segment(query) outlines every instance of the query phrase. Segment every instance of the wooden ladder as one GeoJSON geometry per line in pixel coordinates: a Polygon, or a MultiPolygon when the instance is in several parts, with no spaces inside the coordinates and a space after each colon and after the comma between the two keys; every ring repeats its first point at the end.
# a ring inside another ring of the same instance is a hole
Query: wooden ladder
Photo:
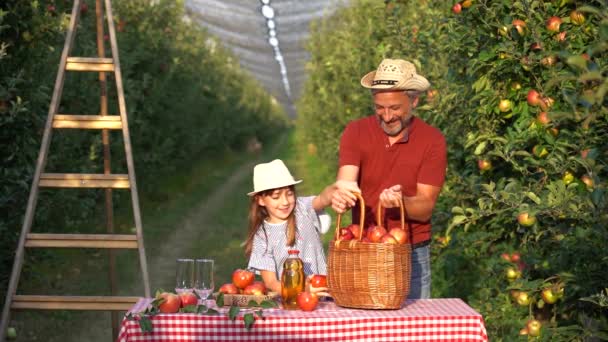
{"type": "MultiPolygon", "coordinates": [[[[73,45],[81,7],[81,0],[75,0],[73,6],[68,30],[60,61],[59,68],[49,109],[21,233],[18,243],[1,319],[0,332],[0,342],[5,341],[11,309],[86,310],[117,311],[129,310],[139,298],[138,296],[115,296],[116,288],[114,270],[114,249],[137,249],[146,297],[150,297],[149,280],[143,240],[142,226],[125,102],[115,29],[110,0],[96,0],[97,49],[98,57],[70,57],[73,45]],[[110,250],[110,263],[109,268],[112,296],[70,296],[20,295],[16,294],[24,259],[25,248],[98,248],[110,250]],[[105,188],[106,216],[106,223],[108,234],[58,234],[32,233],[31,228],[40,187],[69,188],[105,188]],[[104,147],[104,174],[44,173],[53,129],[88,129],[101,130],[104,147]],[[58,113],[66,71],[99,72],[101,102],[99,115],[67,115],[58,113]],[[135,235],[113,234],[112,189],[130,189],[132,206],[136,231],[135,235]],[[110,174],[109,130],[122,130],[128,174],[110,174]],[[106,75],[107,71],[114,73],[118,102],[119,115],[107,115],[106,75]],[[105,57],[103,16],[105,7],[112,58],[105,57]]],[[[113,338],[117,336],[118,323],[117,312],[112,312],[113,338]]]]}

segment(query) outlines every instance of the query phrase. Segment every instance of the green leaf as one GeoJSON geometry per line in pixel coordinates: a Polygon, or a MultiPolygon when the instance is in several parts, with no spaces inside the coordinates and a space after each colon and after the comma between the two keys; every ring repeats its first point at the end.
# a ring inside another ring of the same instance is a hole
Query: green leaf
{"type": "Polygon", "coordinates": [[[249,307],[257,307],[260,305],[254,300],[250,300],[247,305],[249,307]]]}
{"type": "Polygon", "coordinates": [[[189,305],[180,309],[179,312],[186,313],[197,313],[198,311],[198,306],[194,305],[189,305]]]}
{"type": "Polygon", "coordinates": [[[247,330],[250,330],[255,322],[255,318],[253,314],[252,313],[248,313],[244,315],[244,319],[245,327],[247,330]]]}
{"type": "Polygon", "coordinates": [[[274,308],[278,307],[278,305],[275,301],[271,300],[265,300],[261,302],[260,305],[263,308],[274,308]]]}
{"type": "Polygon", "coordinates": [[[216,303],[218,307],[220,307],[224,306],[224,294],[220,292],[216,299],[216,303]]]}
{"type": "Polygon", "coordinates": [[[454,207],[452,207],[451,212],[454,214],[462,214],[460,215],[464,214],[464,210],[460,207],[456,206],[454,207]]]}
{"type": "Polygon", "coordinates": [[[542,201],[541,200],[537,195],[532,192],[527,192],[526,195],[533,201],[537,204],[541,204],[542,201]]]}
{"type": "Polygon", "coordinates": [[[209,310],[210,309],[206,306],[204,305],[198,305],[196,308],[196,313],[203,313],[209,310]]]}
{"type": "Polygon", "coordinates": [[[573,56],[571,56],[567,58],[566,62],[571,66],[575,67],[579,69],[586,70],[587,66],[587,62],[584,57],[577,55],[573,56]]]}
{"type": "Polygon", "coordinates": [[[455,226],[460,224],[466,220],[467,218],[466,216],[462,215],[457,215],[459,216],[455,216],[452,221],[451,226],[455,226]]]}
{"type": "Polygon", "coordinates": [[[263,310],[258,310],[254,312],[258,317],[264,320],[265,320],[265,317],[263,315],[263,310]]]}
{"type": "Polygon", "coordinates": [[[477,146],[474,152],[475,155],[480,155],[485,149],[487,145],[487,141],[483,141],[477,146]]]}
{"type": "Polygon", "coordinates": [[[218,315],[219,313],[220,312],[214,309],[210,308],[204,313],[207,315],[218,315]]]}
{"type": "Polygon", "coordinates": [[[153,327],[152,322],[147,316],[142,316],[139,321],[139,325],[142,332],[151,332],[153,331],[153,327]]]}
{"type": "Polygon", "coordinates": [[[230,307],[228,314],[229,318],[233,321],[235,320],[238,315],[240,311],[240,309],[238,306],[234,306],[234,305],[230,307]]]}

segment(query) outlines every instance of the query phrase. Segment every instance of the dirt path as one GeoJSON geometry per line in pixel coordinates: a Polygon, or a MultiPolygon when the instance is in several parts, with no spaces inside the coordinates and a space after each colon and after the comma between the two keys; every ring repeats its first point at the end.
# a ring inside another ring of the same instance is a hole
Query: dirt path
{"type": "MultiPolygon", "coordinates": [[[[150,285],[152,292],[159,288],[170,289],[175,267],[175,260],[180,257],[184,257],[183,253],[190,250],[193,240],[201,236],[202,222],[208,222],[212,215],[224,206],[229,195],[233,193],[241,182],[250,175],[253,166],[262,161],[262,156],[238,166],[236,170],[224,183],[219,186],[201,202],[193,206],[179,223],[170,238],[158,248],[153,250],[146,246],[146,252],[150,277],[150,285]]],[[[80,329],[71,328],[71,336],[63,341],[112,341],[111,330],[110,314],[103,314],[102,318],[98,313],[95,317],[95,324],[82,324],[80,329]]],[[[139,293],[143,291],[142,287],[134,283],[124,289],[125,294],[139,293]]],[[[275,152],[280,142],[271,148],[270,154],[275,152]]]]}

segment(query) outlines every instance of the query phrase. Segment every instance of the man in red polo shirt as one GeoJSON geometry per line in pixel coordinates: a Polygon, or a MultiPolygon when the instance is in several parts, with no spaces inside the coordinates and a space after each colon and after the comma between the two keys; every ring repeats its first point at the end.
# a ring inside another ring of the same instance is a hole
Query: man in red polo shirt
{"type": "MultiPolygon", "coordinates": [[[[402,60],[384,59],[376,70],[365,75],[361,81],[363,87],[371,89],[376,114],[350,122],[346,127],[340,141],[338,180],[357,182],[365,201],[366,211],[366,225],[375,224],[376,211],[379,201],[385,209],[385,222],[378,223],[388,229],[401,226],[399,215],[399,200],[403,201],[407,217],[406,223],[410,232],[409,240],[412,245],[412,273],[409,298],[430,298],[431,273],[430,264],[431,215],[445,178],[446,166],[446,143],[443,134],[437,129],[429,125],[412,113],[418,102],[418,95],[429,88],[430,84],[425,78],[417,74],[415,67],[412,63],[402,60]]],[[[334,192],[332,208],[340,213],[357,204],[355,196],[346,191],[334,192]]],[[[353,222],[359,222],[359,210],[352,211],[353,222]]]]}

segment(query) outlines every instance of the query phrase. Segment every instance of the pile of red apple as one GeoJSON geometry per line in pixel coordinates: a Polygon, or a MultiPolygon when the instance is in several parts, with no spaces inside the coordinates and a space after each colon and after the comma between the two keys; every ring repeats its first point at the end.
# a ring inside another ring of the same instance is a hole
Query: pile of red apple
{"type": "Polygon", "coordinates": [[[178,295],[174,293],[168,292],[158,292],[155,299],[163,299],[160,303],[158,307],[161,313],[174,313],[178,312],[180,308],[183,308],[189,306],[196,306],[198,303],[198,297],[192,292],[183,292],[178,295]]]}
{"type": "Polygon", "coordinates": [[[346,227],[340,228],[338,239],[339,241],[360,240],[361,242],[370,243],[399,244],[405,244],[408,239],[407,233],[404,229],[397,227],[392,228],[387,231],[383,226],[372,226],[368,228],[361,228],[359,224],[352,224],[346,227]]]}
{"type": "Polygon", "coordinates": [[[254,273],[248,270],[238,269],[233,272],[232,277],[232,283],[228,283],[224,284],[220,287],[218,291],[223,294],[236,295],[240,294],[245,295],[250,295],[261,296],[267,294],[267,289],[262,281],[255,281],[255,277],[254,273]]]}

